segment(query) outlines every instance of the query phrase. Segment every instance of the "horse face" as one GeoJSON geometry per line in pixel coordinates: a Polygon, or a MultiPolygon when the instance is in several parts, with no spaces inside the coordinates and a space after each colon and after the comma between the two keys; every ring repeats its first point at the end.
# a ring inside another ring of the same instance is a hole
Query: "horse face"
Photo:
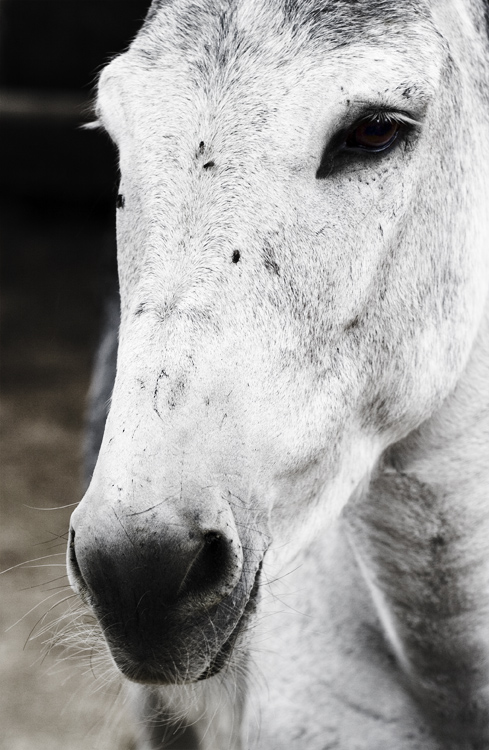
{"type": "Polygon", "coordinates": [[[99,114],[120,149],[121,181],[117,215],[122,314],[116,383],[100,455],[88,492],[73,517],[69,562],[73,584],[97,614],[118,667],[131,679],[157,683],[193,681],[210,676],[224,665],[256,606],[263,560],[273,572],[296,555],[329,519],[335,517],[387,447],[425,420],[448,394],[464,366],[483,305],[481,243],[476,230],[467,229],[485,194],[476,181],[468,186],[460,166],[474,163],[469,134],[476,138],[477,121],[466,117],[472,93],[470,81],[450,65],[434,20],[393,8],[388,26],[375,12],[345,22],[339,7],[320,22],[305,2],[294,18],[251,1],[220,15],[209,7],[200,14],[184,1],[156,11],[128,52],[111,63],[101,76],[99,114]]]}

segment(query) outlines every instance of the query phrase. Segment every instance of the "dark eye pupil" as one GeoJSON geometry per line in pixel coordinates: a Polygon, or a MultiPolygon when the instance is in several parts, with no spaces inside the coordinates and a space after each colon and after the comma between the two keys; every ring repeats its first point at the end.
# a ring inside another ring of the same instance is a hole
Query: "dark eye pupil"
{"type": "Polygon", "coordinates": [[[374,137],[381,138],[390,135],[393,127],[393,123],[386,122],[384,123],[378,123],[374,122],[368,124],[363,127],[363,135],[366,137],[374,137]]]}
{"type": "Polygon", "coordinates": [[[400,127],[399,122],[386,120],[382,121],[378,119],[376,120],[363,122],[348,134],[345,145],[349,148],[355,148],[374,152],[385,150],[396,140],[400,127]]]}

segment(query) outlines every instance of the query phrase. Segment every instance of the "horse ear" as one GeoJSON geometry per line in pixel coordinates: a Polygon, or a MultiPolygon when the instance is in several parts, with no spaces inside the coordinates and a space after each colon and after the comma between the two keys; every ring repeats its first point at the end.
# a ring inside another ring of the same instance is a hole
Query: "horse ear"
{"type": "Polygon", "coordinates": [[[105,68],[99,77],[95,112],[98,124],[93,124],[92,127],[103,127],[115,143],[119,142],[123,132],[126,119],[123,104],[123,93],[125,73],[125,53],[113,59],[105,68]]]}

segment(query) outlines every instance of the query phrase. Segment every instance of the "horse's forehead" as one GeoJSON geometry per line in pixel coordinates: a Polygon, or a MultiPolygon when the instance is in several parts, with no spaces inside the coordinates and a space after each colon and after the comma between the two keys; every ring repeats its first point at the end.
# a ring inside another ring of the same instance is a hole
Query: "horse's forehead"
{"type": "MultiPolygon", "coordinates": [[[[313,52],[319,52],[331,46],[336,48],[358,41],[367,41],[372,33],[377,40],[379,31],[404,32],[416,22],[421,23],[430,16],[426,0],[369,0],[255,0],[204,0],[196,4],[193,0],[154,0],[141,34],[144,41],[144,52],[147,58],[159,57],[166,41],[187,51],[205,46],[207,54],[211,51],[208,45],[210,36],[219,39],[219,44],[226,37],[238,48],[244,37],[250,43],[250,35],[257,42],[268,36],[286,35],[292,43],[296,40],[303,50],[305,44],[313,52]]],[[[279,47],[276,52],[284,51],[286,46],[279,47]]],[[[402,37],[397,42],[402,45],[402,37]]]]}
{"type": "Polygon", "coordinates": [[[187,21],[189,28],[201,26],[217,15],[222,18],[229,14],[233,14],[246,6],[254,8],[255,12],[277,16],[284,22],[307,25],[317,28],[333,24],[337,30],[350,35],[356,31],[363,31],[372,23],[385,22],[389,24],[402,22],[411,17],[427,14],[429,5],[427,0],[405,0],[401,3],[396,0],[333,0],[204,0],[196,4],[194,0],[153,0],[147,19],[149,23],[156,22],[158,18],[164,18],[167,12],[177,13],[182,21],[187,21]]]}

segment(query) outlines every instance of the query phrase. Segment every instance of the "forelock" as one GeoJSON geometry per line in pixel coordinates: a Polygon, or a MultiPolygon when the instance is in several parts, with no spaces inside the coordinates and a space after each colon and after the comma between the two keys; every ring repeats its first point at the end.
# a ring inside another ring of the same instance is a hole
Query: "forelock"
{"type": "Polygon", "coordinates": [[[359,40],[367,41],[372,34],[378,36],[382,30],[403,31],[414,20],[429,19],[428,0],[369,0],[154,0],[139,38],[141,50],[145,49],[148,57],[153,46],[155,56],[163,39],[183,49],[196,49],[207,43],[210,34],[216,42],[234,36],[235,44],[243,43],[235,19],[243,12],[256,20],[256,30],[255,41],[259,41],[260,34],[278,33],[302,44],[307,40],[312,45],[312,49],[320,49],[322,42],[337,48],[359,40]]]}

